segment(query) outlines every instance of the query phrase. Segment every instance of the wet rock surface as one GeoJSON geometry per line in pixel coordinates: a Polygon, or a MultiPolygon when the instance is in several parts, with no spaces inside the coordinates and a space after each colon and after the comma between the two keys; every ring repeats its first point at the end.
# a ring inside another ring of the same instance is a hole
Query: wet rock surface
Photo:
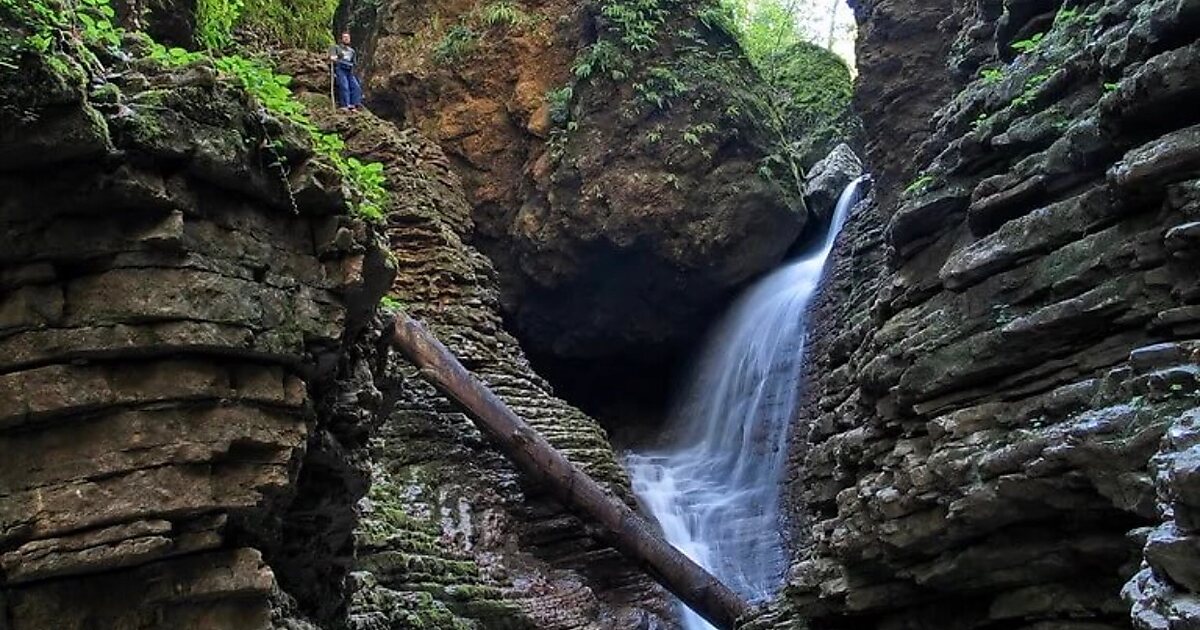
{"type": "Polygon", "coordinates": [[[866,150],[867,168],[882,179],[841,235],[815,315],[808,391],[799,414],[788,484],[795,556],[784,597],[754,627],[782,627],[804,617],[811,628],[1033,629],[1190,628],[1198,624],[1193,569],[1196,540],[1190,514],[1194,422],[1200,395],[1197,309],[1200,253],[1192,236],[1200,190],[1194,108],[1181,106],[1199,96],[1200,13],[1193,2],[1125,0],[1060,6],[1007,3],[860,3],[862,77],[858,98],[868,130],[878,131],[866,150]],[[926,126],[914,112],[933,114],[926,126]],[[898,54],[907,41],[921,44],[898,54]]]}
{"type": "Polygon", "coordinates": [[[805,193],[806,205],[814,215],[826,221],[831,218],[839,197],[848,184],[863,174],[863,167],[859,158],[847,144],[840,144],[825,157],[820,160],[808,171],[805,184],[805,193]]]}
{"type": "Polygon", "coordinates": [[[0,234],[0,451],[0,614],[5,628],[264,628],[289,619],[326,622],[344,614],[355,501],[366,492],[365,440],[379,396],[372,379],[371,317],[393,274],[376,230],[350,214],[333,171],[309,159],[306,147],[288,127],[262,113],[203,64],[171,71],[150,66],[96,83],[71,56],[23,55],[16,82],[8,71],[0,82],[4,103],[21,102],[19,125],[12,109],[0,107],[0,234]],[[287,181],[269,167],[272,138],[294,166],[287,181]],[[280,603],[295,596],[293,612],[281,613],[280,603]]]}

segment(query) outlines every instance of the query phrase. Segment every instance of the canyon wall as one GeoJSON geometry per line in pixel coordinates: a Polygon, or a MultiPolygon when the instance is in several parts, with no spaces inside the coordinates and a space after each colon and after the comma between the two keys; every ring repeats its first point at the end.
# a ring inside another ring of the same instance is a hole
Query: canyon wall
{"type": "MultiPolygon", "coordinates": [[[[675,618],[664,591],[645,574],[595,538],[583,522],[566,512],[545,489],[529,485],[456,406],[422,380],[416,370],[397,354],[380,373],[384,417],[371,449],[373,483],[359,530],[358,590],[350,616],[358,628],[420,627],[527,627],[551,630],[581,629],[672,628],[675,618]]],[[[488,259],[468,243],[476,228],[460,180],[440,147],[411,128],[403,130],[370,114],[330,115],[323,94],[326,67],[321,58],[288,54],[281,61],[301,99],[345,139],[351,155],[385,164],[393,199],[387,209],[386,236],[398,270],[389,294],[393,304],[424,323],[484,383],[577,465],[629,501],[628,482],[604,431],[594,420],[553,394],[549,384],[532,370],[515,339],[502,328],[496,272],[488,259]]]]}
{"type": "Polygon", "coordinates": [[[345,2],[343,16],[364,48],[370,107],[386,119],[416,127],[441,145],[463,182],[476,226],[471,242],[495,263],[505,317],[530,353],[559,359],[664,361],[690,347],[736,289],[779,262],[806,224],[800,166],[779,117],[767,106],[773,95],[725,28],[718,3],[687,0],[578,2],[546,1],[363,2],[345,2]]]}
{"type": "Polygon", "coordinates": [[[325,96],[327,66],[319,55],[276,53],[316,125],[340,133],[348,155],[383,163],[388,196],[381,223],[362,219],[335,168],[313,155],[308,131],[279,118],[204,58],[168,64],[150,59],[147,39],[126,34],[119,54],[62,35],[46,53],[25,49],[0,67],[0,223],[6,242],[0,257],[0,441],[7,458],[0,466],[0,617],[5,628],[447,628],[670,628],[675,623],[665,593],[538,488],[529,486],[452,404],[382,346],[387,309],[403,308],[428,324],[467,365],[568,456],[628,500],[627,480],[599,424],[553,395],[500,325],[495,271],[467,242],[475,225],[458,179],[437,144],[367,114],[336,114],[325,96]]]}
{"type": "Polygon", "coordinates": [[[314,160],[297,130],[267,115],[203,64],[168,70],[151,63],[104,74],[101,60],[64,39],[63,52],[21,53],[0,66],[0,399],[0,626],[11,629],[300,627],[302,618],[322,622],[344,616],[356,501],[367,492],[366,437],[381,398],[372,381],[379,360],[372,345],[371,318],[394,273],[378,230],[350,213],[336,172],[314,160]],[[285,180],[276,168],[280,154],[293,166],[285,180]]]}
{"type": "Polygon", "coordinates": [[[1200,620],[1197,604],[1197,418],[1200,413],[1200,113],[1200,5],[1192,0],[1105,0],[1089,3],[879,0],[858,3],[860,77],[856,101],[867,129],[866,161],[878,180],[872,198],[857,208],[838,244],[816,311],[807,391],[797,419],[788,484],[794,557],[784,596],[753,627],[789,627],[803,617],[811,628],[1043,629],[1194,628],[1200,620]]]}

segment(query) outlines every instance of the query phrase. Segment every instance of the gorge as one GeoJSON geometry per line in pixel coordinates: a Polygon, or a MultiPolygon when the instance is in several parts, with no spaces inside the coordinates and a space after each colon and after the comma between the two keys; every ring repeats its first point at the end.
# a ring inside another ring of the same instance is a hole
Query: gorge
{"type": "Polygon", "coordinates": [[[421,321],[483,384],[573,463],[623,501],[657,517],[667,537],[717,551],[708,567],[757,603],[739,630],[1186,630],[1200,626],[1200,110],[1200,1],[1180,0],[854,0],[856,67],[803,40],[762,48],[747,4],[702,0],[432,0],[0,0],[0,576],[0,629],[662,629],[696,626],[644,568],[617,553],[594,524],[565,508],[551,482],[525,476],[412,363],[386,348],[384,333],[398,312],[421,321]],[[751,377],[740,387],[784,386],[768,396],[772,438],[742,409],[702,415],[698,398],[723,395],[700,351],[726,313],[769,301],[758,290],[790,296],[777,324],[749,313],[749,348],[779,357],[778,381],[751,377]],[[332,21],[355,37],[369,112],[335,111],[324,52],[332,21]],[[697,491],[711,504],[750,498],[752,521],[695,510],[697,491]],[[862,171],[873,177],[859,204],[836,198],[862,171]],[[713,449],[681,447],[711,427],[713,449]]]}

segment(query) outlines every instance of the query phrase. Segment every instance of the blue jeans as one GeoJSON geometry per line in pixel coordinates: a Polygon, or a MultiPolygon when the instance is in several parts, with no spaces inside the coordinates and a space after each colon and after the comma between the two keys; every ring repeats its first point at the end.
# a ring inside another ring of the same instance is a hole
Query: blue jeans
{"type": "Polygon", "coordinates": [[[349,66],[338,64],[335,67],[335,74],[338,106],[343,107],[360,106],[362,102],[362,94],[361,85],[358,79],[353,75],[353,66],[349,66]]]}

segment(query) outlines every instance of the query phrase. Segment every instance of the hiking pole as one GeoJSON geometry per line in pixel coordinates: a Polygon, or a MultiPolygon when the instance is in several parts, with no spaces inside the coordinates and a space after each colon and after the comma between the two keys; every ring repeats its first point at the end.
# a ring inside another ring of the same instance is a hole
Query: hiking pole
{"type": "Polygon", "coordinates": [[[335,66],[332,61],[330,64],[330,89],[331,107],[335,112],[337,109],[337,103],[335,93],[335,84],[336,80],[335,75],[335,66]]]}

